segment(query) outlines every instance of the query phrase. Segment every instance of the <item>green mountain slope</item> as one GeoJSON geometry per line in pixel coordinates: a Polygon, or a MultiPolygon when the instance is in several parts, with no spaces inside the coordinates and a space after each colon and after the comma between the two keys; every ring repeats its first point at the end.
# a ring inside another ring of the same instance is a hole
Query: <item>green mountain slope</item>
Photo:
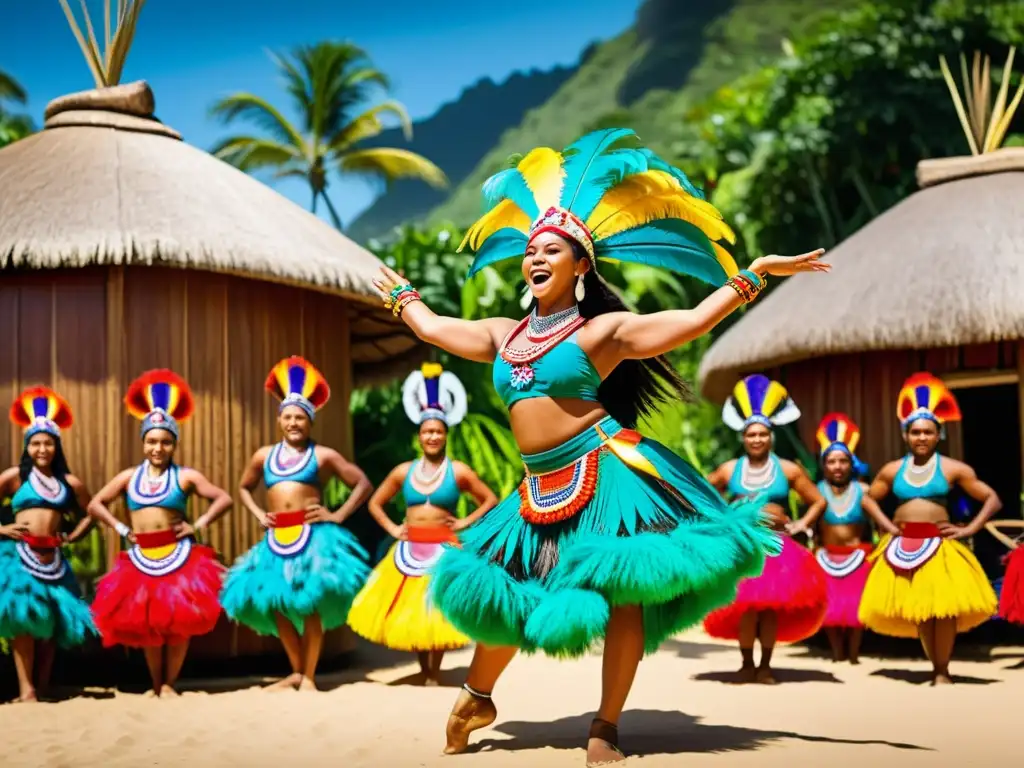
{"type": "Polygon", "coordinates": [[[835,12],[856,6],[859,0],[714,0],[702,3],[685,3],[678,0],[648,0],[640,9],[635,27],[589,51],[574,74],[542,105],[527,112],[519,124],[508,129],[443,203],[432,210],[426,218],[429,222],[450,221],[465,226],[480,214],[480,185],[491,174],[505,166],[510,155],[526,152],[538,145],[561,147],[593,128],[614,125],[632,126],[646,143],[658,152],[667,152],[674,130],[688,106],[727,83],[778,56],[784,39],[797,36],[835,12]]]}

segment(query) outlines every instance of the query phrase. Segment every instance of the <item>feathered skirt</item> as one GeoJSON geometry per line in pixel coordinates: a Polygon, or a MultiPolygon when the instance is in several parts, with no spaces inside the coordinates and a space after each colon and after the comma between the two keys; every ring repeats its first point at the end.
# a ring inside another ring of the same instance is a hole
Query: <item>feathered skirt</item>
{"type": "Polygon", "coordinates": [[[823,546],[816,551],[816,560],[826,575],[827,593],[827,609],[822,626],[841,628],[863,628],[858,615],[859,607],[872,563],[867,559],[873,548],[871,544],[862,544],[855,546],[823,546]]]}
{"type": "Polygon", "coordinates": [[[739,579],[760,573],[766,553],[779,546],[756,503],[746,501],[729,507],[696,470],[662,446],[607,418],[547,452],[523,456],[527,474],[519,489],[459,536],[462,548],[447,547],[433,571],[432,598],[454,627],[480,643],[517,647],[558,657],[584,654],[604,637],[613,606],[642,606],[646,653],[655,651],[665,638],[698,622],[713,609],[732,600],[739,579]]]}
{"type": "Polygon", "coordinates": [[[137,544],[120,553],[112,570],[99,580],[92,609],[104,646],[152,647],[186,642],[192,637],[203,635],[213,630],[221,614],[218,596],[225,568],[216,560],[214,549],[197,544],[192,538],[177,539],[173,530],[136,534],[137,544]]]}
{"type": "Polygon", "coordinates": [[[276,514],[279,526],[268,530],[264,538],[236,561],[228,573],[221,595],[221,602],[228,617],[263,635],[278,636],[276,615],[284,616],[301,634],[307,617],[318,616],[325,631],[344,625],[353,599],[369,575],[368,556],[353,534],[340,525],[328,522],[290,524],[289,512],[276,514]]]}
{"type": "Polygon", "coordinates": [[[1024,624],[1024,546],[1019,546],[1007,555],[1005,575],[1002,580],[1002,586],[999,598],[999,617],[1016,624],[1024,624]]]}
{"type": "Polygon", "coordinates": [[[767,558],[763,572],[758,576],[740,581],[736,600],[729,605],[712,613],[705,619],[704,628],[708,635],[721,639],[738,640],[741,620],[748,612],[773,611],[777,618],[777,641],[790,643],[804,640],[818,631],[826,614],[828,590],[825,574],[809,551],[785,535],[780,554],[767,558]]]}
{"type": "Polygon", "coordinates": [[[447,650],[464,647],[470,640],[450,624],[429,598],[430,579],[428,572],[442,554],[442,543],[455,543],[449,528],[425,528],[409,527],[409,541],[395,542],[373,571],[367,583],[355,598],[348,617],[349,626],[358,634],[368,640],[396,650],[413,651],[447,650]]]}
{"type": "Polygon", "coordinates": [[[96,632],[89,606],[81,597],[81,593],[71,568],[59,547],[47,547],[36,550],[27,542],[0,539],[0,637],[8,639],[27,635],[39,640],[52,640],[62,647],[79,645],[96,632]],[[46,557],[46,553],[52,553],[52,557],[46,557]]]}
{"type": "Polygon", "coordinates": [[[901,536],[885,535],[869,558],[874,564],[866,582],[859,610],[859,619],[871,630],[889,636],[912,638],[918,636],[918,625],[932,619],[956,618],[958,632],[966,632],[978,626],[996,613],[998,605],[994,591],[983,569],[971,551],[959,541],[943,539],[937,525],[922,523],[903,524],[901,536]]]}

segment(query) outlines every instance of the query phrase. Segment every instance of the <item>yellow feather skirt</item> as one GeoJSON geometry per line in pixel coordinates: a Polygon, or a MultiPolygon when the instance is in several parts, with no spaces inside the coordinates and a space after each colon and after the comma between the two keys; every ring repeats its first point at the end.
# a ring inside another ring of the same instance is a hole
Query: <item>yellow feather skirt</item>
{"type": "Polygon", "coordinates": [[[409,542],[396,542],[372,572],[366,584],[354,600],[348,616],[348,625],[359,635],[368,640],[395,650],[410,651],[434,651],[460,648],[470,643],[470,639],[453,627],[429,599],[430,577],[425,573],[441,553],[441,544],[413,544],[409,542]]]}
{"type": "Polygon", "coordinates": [[[875,563],[868,577],[859,608],[859,620],[871,630],[884,635],[909,638],[918,638],[918,625],[935,618],[957,618],[957,632],[966,632],[980,625],[997,613],[998,601],[988,578],[973,553],[959,541],[943,539],[934,554],[919,567],[910,571],[896,570],[886,556],[886,551],[893,539],[892,534],[885,534],[869,559],[875,563]]]}

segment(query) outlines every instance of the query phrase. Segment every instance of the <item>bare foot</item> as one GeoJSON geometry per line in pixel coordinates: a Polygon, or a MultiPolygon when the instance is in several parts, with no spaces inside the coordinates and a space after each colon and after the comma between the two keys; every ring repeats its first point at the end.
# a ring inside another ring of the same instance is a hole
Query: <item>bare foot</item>
{"type": "Polygon", "coordinates": [[[151,689],[145,692],[144,697],[147,698],[152,698],[154,699],[159,697],[158,691],[151,689]]]}
{"type": "Polygon", "coordinates": [[[587,768],[616,764],[622,764],[626,759],[625,755],[612,745],[604,740],[599,738],[589,738],[587,748],[587,768]]]}
{"type": "Polygon", "coordinates": [[[755,682],[757,671],[755,667],[749,666],[743,666],[736,674],[736,679],[737,683],[743,684],[755,682]]]}
{"type": "Polygon", "coordinates": [[[433,677],[429,676],[424,676],[422,684],[425,687],[438,687],[440,684],[439,680],[435,677],[433,677]]]}
{"type": "Polygon", "coordinates": [[[948,673],[935,673],[933,680],[932,685],[952,685],[953,681],[948,673]]]}
{"type": "Polygon", "coordinates": [[[16,701],[20,703],[36,703],[38,699],[36,691],[33,689],[29,689],[19,697],[16,701]]]}
{"type": "Polygon", "coordinates": [[[777,680],[774,677],[771,668],[759,668],[756,672],[756,682],[766,685],[773,685],[777,684],[777,680]]]}
{"type": "Polygon", "coordinates": [[[463,689],[449,717],[446,729],[446,736],[447,742],[444,750],[444,754],[457,754],[465,750],[468,744],[469,735],[474,731],[487,726],[494,722],[498,713],[491,699],[477,698],[463,689]]]}
{"type": "Polygon", "coordinates": [[[288,690],[296,690],[302,681],[302,677],[301,673],[292,673],[292,674],[273,684],[266,686],[264,690],[271,692],[278,692],[288,690]]]}
{"type": "Polygon", "coordinates": [[[301,675],[301,679],[298,688],[298,690],[306,692],[317,692],[318,689],[313,679],[301,675]]]}
{"type": "Polygon", "coordinates": [[[173,698],[180,697],[180,695],[172,686],[168,684],[161,685],[159,696],[162,698],[173,698]]]}
{"type": "Polygon", "coordinates": [[[859,658],[857,657],[851,657],[848,662],[852,665],[859,665],[860,663],[859,658]]]}

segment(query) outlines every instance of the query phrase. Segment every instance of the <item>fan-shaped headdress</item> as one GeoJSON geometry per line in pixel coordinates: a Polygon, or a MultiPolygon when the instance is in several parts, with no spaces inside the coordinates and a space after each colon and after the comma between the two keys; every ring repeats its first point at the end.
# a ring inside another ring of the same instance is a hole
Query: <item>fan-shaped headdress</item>
{"type": "Polygon", "coordinates": [[[59,395],[49,388],[39,386],[25,389],[13,403],[10,412],[10,418],[13,423],[26,429],[24,437],[26,443],[34,434],[45,433],[59,438],[62,429],[69,428],[73,422],[73,415],[69,404],[59,395]]]}
{"type": "Polygon", "coordinates": [[[291,405],[299,406],[308,416],[311,421],[315,418],[315,413],[330,399],[330,389],[326,379],[314,366],[303,358],[298,356],[292,356],[278,362],[270,372],[265,383],[265,388],[280,400],[279,412],[291,405]]]}
{"type": "Polygon", "coordinates": [[[531,239],[542,232],[554,231],[579,243],[591,258],[626,261],[665,268],[718,286],[737,272],[736,263],[719,241],[735,242],[735,236],[720,214],[684,174],[647,149],[610,148],[635,133],[623,128],[594,131],[559,152],[549,148],[534,148],[514,167],[499,172],[487,180],[482,189],[487,212],[467,232],[459,251],[467,246],[477,254],[469,275],[503,260],[522,257],[531,239]]]}
{"type": "Polygon", "coordinates": [[[849,457],[855,473],[859,476],[867,475],[868,467],[856,456],[855,451],[861,436],[860,430],[856,423],[844,413],[834,412],[825,415],[819,424],[816,434],[822,461],[833,451],[840,451],[849,457]]]}
{"type": "Polygon", "coordinates": [[[800,411],[789,395],[785,387],[761,374],[755,374],[746,377],[736,384],[731,395],[723,406],[723,420],[725,424],[736,431],[743,432],[752,424],[761,424],[769,428],[791,423],[800,417],[800,411]]]}
{"type": "Polygon", "coordinates": [[[124,401],[130,414],[141,421],[141,436],[145,437],[148,432],[154,429],[163,429],[171,433],[176,440],[180,437],[179,424],[185,422],[194,412],[194,401],[192,393],[185,380],[172,371],[165,369],[146,371],[129,385],[124,401]]]}
{"type": "Polygon", "coordinates": [[[439,363],[424,363],[420,370],[412,372],[406,379],[403,386],[403,401],[408,418],[414,423],[418,425],[432,419],[440,420],[449,427],[453,427],[464,419],[467,412],[467,397],[464,387],[455,374],[444,370],[439,363]]]}
{"type": "Polygon", "coordinates": [[[908,378],[900,391],[897,403],[897,414],[902,428],[906,430],[912,422],[921,419],[928,419],[941,427],[947,422],[953,422],[961,420],[961,413],[957,402],[952,393],[941,380],[927,372],[919,372],[908,378]]]}

